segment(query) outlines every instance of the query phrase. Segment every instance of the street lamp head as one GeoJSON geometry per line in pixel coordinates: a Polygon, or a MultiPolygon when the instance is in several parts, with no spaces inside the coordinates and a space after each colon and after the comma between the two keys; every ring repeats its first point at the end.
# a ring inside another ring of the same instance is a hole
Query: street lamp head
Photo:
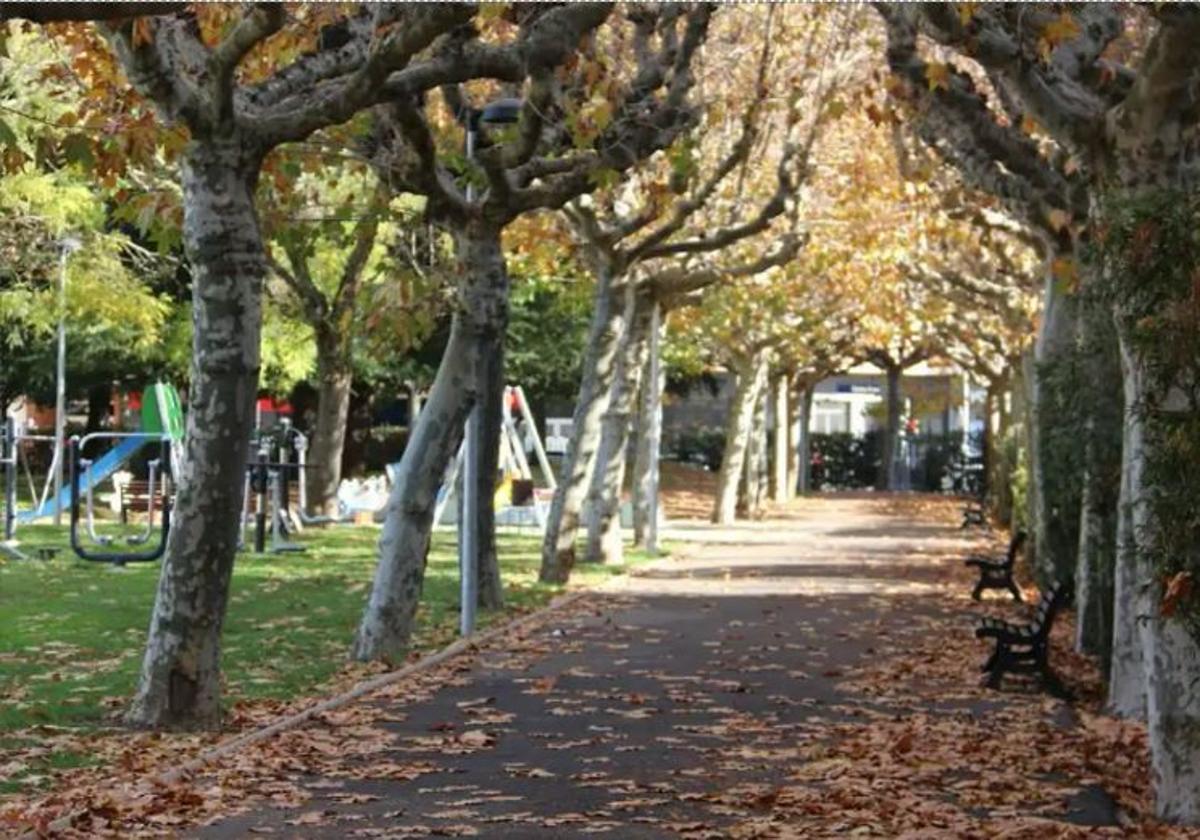
{"type": "Polygon", "coordinates": [[[60,244],[65,254],[69,254],[79,250],[82,246],[82,241],[77,235],[68,235],[60,240],[60,244]]]}
{"type": "Polygon", "coordinates": [[[520,113],[523,103],[520,98],[504,98],[493,101],[484,106],[478,115],[478,120],[483,123],[494,124],[512,124],[518,122],[520,113]]]}

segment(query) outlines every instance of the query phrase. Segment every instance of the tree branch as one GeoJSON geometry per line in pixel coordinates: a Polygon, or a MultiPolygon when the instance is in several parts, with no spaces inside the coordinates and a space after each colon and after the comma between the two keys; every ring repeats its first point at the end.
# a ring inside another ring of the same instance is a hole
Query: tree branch
{"type": "Polygon", "coordinates": [[[256,3],[252,9],[242,17],[221,43],[212,51],[209,62],[211,78],[209,97],[215,108],[213,124],[224,124],[233,114],[234,73],[239,63],[255,46],[281,29],[286,19],[286,14],[283,5],[271,3],[256,3]]]}
{"type": "Polygon", "coordinates": [[[187,9],[187,3],[161,2],[8,2],[0,3],[0,20],[22,19],[37,23],[46,23],[76,21],[99,21],[170,14],[187,9]]]}
{"type": "MultiPolygon", "coordinates": [[[[312,63],[308,73],[292,74],[291,83],[296,92],[255,114],[247,114],[246,130],[259,134],[269,147],[303,139],[320,128],[344,122],[360,110],[387,95],[387,81],[390,73],[405,67],[415,55],[431,46],[439,36],[472,19],[475,7],[467,4],[415,4],[402,7],[403,20],[388,24],[381,35],[374,35],[363,60],[354,71],[335,79],[321,79],[317,75],[321,68],[312,63]]],[[[447,81],[436,74],[426,79],[429,89],[447,81]]],[[[377,6],[377,17],[387,13],[387,6],[377,6]]],[[[433,62],[423,62],[427,68],[433,62]]]]}
{"type": "Polygon", "coordinates": [[[194,129],[204,125],[206,109],[202,93],[189,80],[186,74],[178,71],[178,51],[183,49],[178,39],[189,39],[199,51],[204,48],[191,34],[179,34],[183,22],[161,19],[156,21],[154,35],[149,41],[135,45],[133,20],[128,19],[114,23],[101,24],[101,31],[118,57],[134,89],[154,103],[170,121],[180,120],[194,129]],[[165,43],[171,39],[159,31],[159,27],[174,29],[167,36],[174,35],[177,48],[173,56],[165,43]]]}

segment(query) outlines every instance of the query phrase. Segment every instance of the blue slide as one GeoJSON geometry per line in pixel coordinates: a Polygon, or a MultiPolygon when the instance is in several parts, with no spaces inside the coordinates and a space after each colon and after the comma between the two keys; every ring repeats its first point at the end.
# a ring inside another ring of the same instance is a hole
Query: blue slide
{"type": "MultiPolygon", "coordinates": [[[[91,465],[91,470],[80,475],[80,485],[81,493],[86,493],[89,487],[94,488],[115,473],[149,441],[160,439],[158,435],[146,435],[122,439],[120,443],[91,465]]],[[[55,510],[55,501],[49,498],[42,507],[36,510],[18,512],[18,522],[25,523],[51,516],[55,510]]],[[[71,490],[69,486],[62,488],[59,498],[64,512],[69,511],[71,503],[71,490]]]]}

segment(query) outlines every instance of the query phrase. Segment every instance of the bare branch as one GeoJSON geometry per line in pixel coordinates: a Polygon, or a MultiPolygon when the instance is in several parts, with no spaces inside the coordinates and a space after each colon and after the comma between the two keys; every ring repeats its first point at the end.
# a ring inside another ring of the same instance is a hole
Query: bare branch
{"type": "Polygon", "coordinates": [[[267,260],[272,269],[296,295],[305,311],[307,318],[314,323],[323,320],[327,310],[327,300],[313,281],[308,269],[305,252],[297,240],[289,240],[283,244],[283,249],[290,265],[290,270],[276,260],[270,249],[266,249],[267,260]]]}
{"type": "Polygon", "coordinates": [[[386,206],[389,195],[386,185],[380,182],[375,191],[372,211],[356,225],[354,236],[354,244],[343,268],[338,287],[333,296],[332,305],[334,313],[342,313],[353,306],[369,257],[375,246],[382,212],[386,206]]]}

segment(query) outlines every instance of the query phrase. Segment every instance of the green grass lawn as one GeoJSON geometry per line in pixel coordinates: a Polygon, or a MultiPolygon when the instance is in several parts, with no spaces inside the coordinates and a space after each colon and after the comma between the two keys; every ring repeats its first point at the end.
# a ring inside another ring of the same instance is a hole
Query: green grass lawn
{"type": "MultiPolygon", "coordinates": [[[[111,723],[134,689],[159,571],[158,563],[131,565],[121,569],[80,561],[66,548],[51,562],[0,561],[0,759],[6,733],[43,724],[86,730],[111,723]]],[[[307,553],[272,556],[240,555],[236,564],[223,645],[226,704],[253,698],[285,698],[321,694],[323,684],[342,667],[367,596],[375,564],[377,529],[341,527],[322,531],[308,530],[299,540],[309,547],[307,553]]],[[[422,651],[450,642],[457,632],[458,579],[452,532],[435,533],[414,647],[422,651]]],[[[547,602],[558,590],[537,581],[540,537],[502,534],[499,539],[508,614],[547,602]]],[[[645,559],[645,555],[630,551],[624,566],[585,566],[576,570],[575,582],[595,583],[645,559]]],[[[44,545],[66,546],[65,535],[48,526],[31,526],[21,530],[22,548],[44,545]]],[[[504,617],[483,613],[482,626],[504,617]]]]}

